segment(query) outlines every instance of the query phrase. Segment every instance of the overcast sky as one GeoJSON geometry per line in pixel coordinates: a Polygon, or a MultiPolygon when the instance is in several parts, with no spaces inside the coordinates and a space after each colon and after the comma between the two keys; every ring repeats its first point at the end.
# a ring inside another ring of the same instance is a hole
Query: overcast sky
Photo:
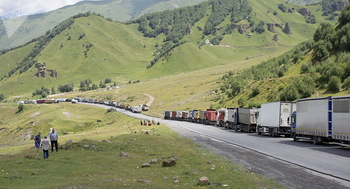
{"type": "Polygon", "coordinates": [[[0,16],[4,19],[11,17],[17,17],[21,16],[34,14],[39,13],[46,12],[57,9],[63,7],[67,5],[72,5],[80,1],[85,1],[83,0],[0,0],[0,16]]]}

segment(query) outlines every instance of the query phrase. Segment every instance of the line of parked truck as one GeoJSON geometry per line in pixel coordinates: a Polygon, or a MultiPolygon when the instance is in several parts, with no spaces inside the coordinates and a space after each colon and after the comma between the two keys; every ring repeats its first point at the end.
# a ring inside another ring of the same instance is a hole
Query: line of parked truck
{"type": "Polygon", "coordinates": [[[148,111],[148,106],[145,104],[141,104],[137,106],[133,106],[129,104],[125,104],[120,102],[110,101],[95,99],[87,99],[77,98],[78,97],[71,99],[67,98],[51,99],[41,99],[33,100],[21,101],[17,101],[18,104],[48,104],[64,102],[68,102],[75,103],[82,102],[89,103],[102,104],[119,108],[132,111],[132,112],[136,113],[140,113],[143,111],[148,111]]]}
{"type": "Polygon", "coordinates": [[[215,109],[179,111],[164,111],[164,119],[186,121],[223,127],[237,131],[246,132],[255,132],[259,135],[263,134],[271,136],[277,136],[292,137],[294,141],[303,140],[311,140],[315,144],[326,142],[331,142],[346,146],[350,145],[350,96],[340,96],[336,97],[323,97],[300,99],[295,102],[272,102],[262,104],[260,108],[226,108],[215,110],[215,109]]]}
{"type": "Polygon", "coordinates": [[[133,106],[129,104],[125,104],[120,102],[110,101],[100,100],[96,99],[92,99],[84,100],[83,98],[82,102],[93,103],[98,104],[102,104],[110,106],[127,110],[131,110],[129,111],[136,113],[141,113],[143,111],[148,111],[148,106],[145,104],[141,104],[137,106],[133,106]]]}

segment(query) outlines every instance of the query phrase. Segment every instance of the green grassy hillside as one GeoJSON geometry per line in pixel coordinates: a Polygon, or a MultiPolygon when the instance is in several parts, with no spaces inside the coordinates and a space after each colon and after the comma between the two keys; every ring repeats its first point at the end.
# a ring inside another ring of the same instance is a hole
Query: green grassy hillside
{"type": "Polygon", "coordinates": [[[223,185],[245,188],[282,188],[278,184],[229,161],[223,157],[216,155],[209,150],[184,138],[165,125],[141,126],[139,120],[114,112],[106,113],[105,109],[84,105],[67,103],[44,105],[26,105],[23,111],[16,114],[16,105],[8,103],[0,106],[1,131],[0,136],[0,148],[1,172],[0,176],[1,188],[56,188],[175,188],[198,188],[198,179],[206,175],[211,183],[219,183],[223,185]],[[42,137],[48,134],[50,126],[55,128],[59,135],[60,149],[56,152],[49,152],[49,158],[44,160],[41,148],[38,156],[31,137],[38,132],[42,131],[42,137]],[[162,166],[162,161],[171,158],[177,158],[176,166],[166,167],[162,166]],[[157,159],[156,163],[151,163],[149,167],[141,167],[145,163],[150,163],[153,159],[157,159]],[[121,152],[127,153],[127,157],[120,156],[121,152]],[[151,134],[144,134],[143,130],[148,130],[151,134]],[[24,117],[19,121],[18,116],[24,117]],[[66,143],[69,139],[72,143],[66,143]],[[47,171],[52,169],[56,171],[47,171]]]}
{"type": "Polygon", "coordinates": [[[92,12],[100,13],[105,17],[114,20],[124,22],[142,15],[146,13],[167,10],[199,3],[205,0],[174,0],[170,1],[158,0],[105,0],[103,1],[83,1],[74,5],[68,6],[46,13],[39,14],[26,17],[26,18],[22,24],[22,18],[13,18],[6,20],[6,25],[18,25],[19,27],[13,35],[9,38],[6,34],[5,27],[0,20],[0,50],[9,48],[21,45],[31,40],[44,34],[64,20],[79,13],[92,12]]]}
{"type": "MultiPolygon", "coordinates": [[[[4,77],[0,82],[0,89],[6,97],[19,96],[30,98],[31,94],[38,88],[45,87],[51,89],[67,83],[74,83],[76,90],[82,80],[90,79],[96,84],[108,77],[121,84],[131,81],[150,79],[223,65],[235,65],[238,61],[253,60],[256,65],[262,60],[288,50],[297,44],[311,38],[318,24],[307,24],[303,16],[298,13],[284,13],[278,10],[278,15],[271,14],[282,1],[268,4],[261,0],[251,2],[252,10],[250,20],[256,23],[264,21],[266,31],[260,34],[253,31],[251,37],[245,34],[239,34],[235,28],[230,34],[224,33],[224,28],[216,34],[205,35],[198,27],[204,28],[212,13],[210,5],[205,16],[191,26],[192,33],[184,36],[180,42],[184,42],[160,57],[151,68],[147,69],[154,56],[165,44],[166,35],[161,34],[156,37],[145,37],[139,30],[139,23],[130,23],[126,24],[109,21],[99,16],[93,15],[86,17],[75,18],[74,23],[52,38],[48,43],[41,39],[32,43],[28,46],[11,51],[0,56],[3,60],[1,64],[7,65],[2,74],[11,69],[11,64],[14,68],[21,56],[16,56],[17,59],[10,60],[5,58],[14,54],[24,55],[32,47],[39,44],[45,44],[39,54],[35,56],[33,60],[46,64],[47,69],[55,69],[58,73],[58,78],[47,77],[38,79],[35,75],[37,70],[33,65],[24,73],[16,72],[9,78],[4,77]],[[283,33],[277,26],[276,31],[279,36],[279,43],[272,40],[274,33],[267,31],[266,23],[290,23],[293,35],[283,33]],[[217,45],[204,44],[206,39],[212,40],[218,36],[223,36],[222,41],[217,45]]],[[[230,24],[229,19],[230,15],[226,15],[225,21],[217,27],[230,24]]],[[[244,18],[238,25],[248,21],[244,18]]],[[[293,5],[293,7],[302,8],[299,6],[293,5]]],[[[246,33],[250,33],[249,28],[246,33]]],[[[53,29],[49,36],[53,34],[53,29]]]]}

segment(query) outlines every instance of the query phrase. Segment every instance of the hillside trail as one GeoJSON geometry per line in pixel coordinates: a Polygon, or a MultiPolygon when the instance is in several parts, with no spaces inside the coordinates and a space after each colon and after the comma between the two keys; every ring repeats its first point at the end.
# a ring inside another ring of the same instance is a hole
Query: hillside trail
{"type": "Polygon", "coordinates": [[[148,94],[144,93],[144,95],[148,96],[150,99],[146,104],[148,107],[153,103],[154,99],[154,97],[148,94]]]}
{"type": "MultiPolygon", "coordinates": [[[[150,106],[153,102],[155,98],[152,96],[146,93],[142,93],[145,95],[150,98],[149,99],[149,101],[145,104],[148,106],[150,106]]],[[[122,89],[119,89],[114,92],[117,93],[122,89]]]]}

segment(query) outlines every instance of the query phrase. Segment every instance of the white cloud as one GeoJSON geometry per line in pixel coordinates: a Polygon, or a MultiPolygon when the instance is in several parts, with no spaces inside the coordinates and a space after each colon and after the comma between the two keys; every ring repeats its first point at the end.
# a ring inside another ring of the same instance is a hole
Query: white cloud
{"type": "Polygon", "coordinates": [[[1,0],[0,3],[0,15],[3,16],[7,14],[8,16],[15,17],[33,14],[51,11],[68,5],[72,5],[76,3],[85,0],[1,0]],[[30,5],[30,12],[28,8],[30,5]],[[33,8],[31,6],[35,5],[33,8]]]}
{"type": "Polygon", "coordinates": [[[10,38],[16,31],[24,21],[27,17],[27,15],[31,15],[33,14],[51,11],[68,5],[72,5],[76,3],[85,0],[0,0],[0,19],[2,20],[7,32],[7,36],[10,38]],[[9,18],[19,17],[14,19],[9,19],[9,18]]]}

